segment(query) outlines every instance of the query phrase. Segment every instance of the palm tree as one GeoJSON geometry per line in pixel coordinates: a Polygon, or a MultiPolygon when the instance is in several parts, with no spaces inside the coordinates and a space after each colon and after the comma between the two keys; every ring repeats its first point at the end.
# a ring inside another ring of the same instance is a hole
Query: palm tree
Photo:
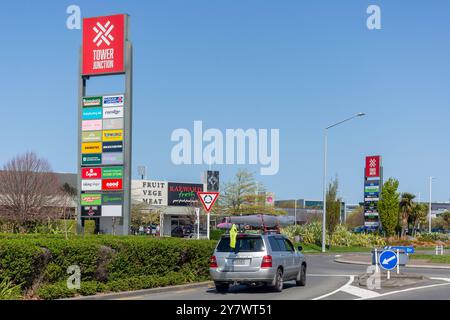
{"type": "Polygon", "coordinates": [[[411,215],[410,215],[408,223],[412,224],[413,230],[416,230],[419,224],[425,223],[426,221],[427,216],[428,212],[428,205],[423,203],[416,203],[413,205],[413,209],[411,215]]]}
{"type": "Polygon", "coordinates": [[[407,229],[408,231],[408,224],[409,216],[413,213],[414,207],[414,203],[413,199],[415,198],[415,195],[406,192],[401,195],[401,198],[399,210],[399,216],[398,223],[400,227],[401,225],[401,236],[405,236],[407,229]]]}

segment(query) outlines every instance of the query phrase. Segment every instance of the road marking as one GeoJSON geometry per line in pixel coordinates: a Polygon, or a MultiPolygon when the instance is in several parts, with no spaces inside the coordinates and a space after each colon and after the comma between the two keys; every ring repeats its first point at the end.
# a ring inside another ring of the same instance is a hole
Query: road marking
{"type": "Polygon", "coordinates": [[[360,288],[352,285],[350,285],[340,290],[343,292],[362,298],[367,299],[374,298],[380,296],[380,294],[374,291],[369,290],[360,288]]]}
{"type": "Polygon", "coordinates": [[[345,274],[347,275],[341,274],[307,274],[307,276],[316,277],[354,277],[357,275],[345,274]]]}
{"type": "Polygon", "coordinates": [[[350,279],[346,284],[339,288],[329,293],[319,297],[312,299],[313,300],[320,300],[328,297],[334,295],[334,294],[339,292],[340,291],[344,288],[352,284],[353,282],[355,277],[353,276],[349,276],[350,279]]]}
{"type": "Polygon", "coordinates": [[[450,282],[450,278],[429,278],[432,280],[436,280],[450,282]]]}
{"type": "MultiPolygon", "coordinates": [[[[418,290],[432,288],[437,287],[450,285],[450,283],[445,283],[443,284],[439,284],[426,286],[420,287],[412,288],[401,290],[386,293],[378,295],[377,297],[379,298],[391,295],[408,292],[418,290]]],[[[372,299],[370,298],[362,298],[358,299],[355,300],[363,300],[372,299]]]]}

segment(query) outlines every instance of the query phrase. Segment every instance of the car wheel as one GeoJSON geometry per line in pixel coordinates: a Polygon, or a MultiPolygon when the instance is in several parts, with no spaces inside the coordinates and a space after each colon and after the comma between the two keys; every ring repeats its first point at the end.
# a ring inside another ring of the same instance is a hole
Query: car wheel
{"type": "Polygon", "coordinates": [[[299,286],[305,286],[306,284],[306,266],[304,265],[302,265],[301,269],[297,277],[296,281],[296,285],[299,286]]]}
{"type": "Polygon", "coordinates": [[[217,283],[215,284],[216,290],[219,293],[227,293],[229,289],[229,286],[231,286],[227,283],[217,283]]]}
{"type": "Polygon", "coordinates": [[[273,288],[274,291],[277,292],[282,292],[283,288],[283,272],[281,268],[279,270],[278,268],[276,275],[275,284],[273,288]]]}

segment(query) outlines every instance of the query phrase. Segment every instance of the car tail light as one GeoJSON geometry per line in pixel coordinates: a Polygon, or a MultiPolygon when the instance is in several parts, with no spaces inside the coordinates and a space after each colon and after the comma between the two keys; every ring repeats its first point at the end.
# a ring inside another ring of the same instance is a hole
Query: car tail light
{"type": "Polygon", "coordinates": [[[212,256],[210,259],[210,268],[218,268],[217,260],[215,256],[212,256]]]}
{"type": "Polygon", "coordinates": [[[270,256],[264,256],[262,260],[261,268],[271,268],[272,266],[272,257],[270,256]]]}

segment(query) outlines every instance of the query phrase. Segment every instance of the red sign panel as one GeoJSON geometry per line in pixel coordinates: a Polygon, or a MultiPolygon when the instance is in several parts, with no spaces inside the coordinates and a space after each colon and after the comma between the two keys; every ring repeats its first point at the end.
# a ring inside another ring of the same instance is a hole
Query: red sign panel
{"type": "Polygon", "coordinates": [[[103,180],[102,181],[102,190],[122,190],[122,179],[105,179],[103,180]]]}
{"type": "Polygon", "coordinates": [[[381,156],[370,156],[366,158],[365,174],[366,178],[376,178],[380,177],[381,160],[381,156]]]}
{"type": "Polygon", "coordinates": [[[102,175],[102,169],[100,168],[82,168],[82,179],[101,179],[102,175]]]}
{"type": "Polygon", "coordinates": [[[124,73],[124,54],[125,32],[125,15],[121,14],[120,15],[104,16],[100,17],[88,18],[83,19],[83,32],[82,55],[82,75],[95,75],[113,73],[124,73]]]}

